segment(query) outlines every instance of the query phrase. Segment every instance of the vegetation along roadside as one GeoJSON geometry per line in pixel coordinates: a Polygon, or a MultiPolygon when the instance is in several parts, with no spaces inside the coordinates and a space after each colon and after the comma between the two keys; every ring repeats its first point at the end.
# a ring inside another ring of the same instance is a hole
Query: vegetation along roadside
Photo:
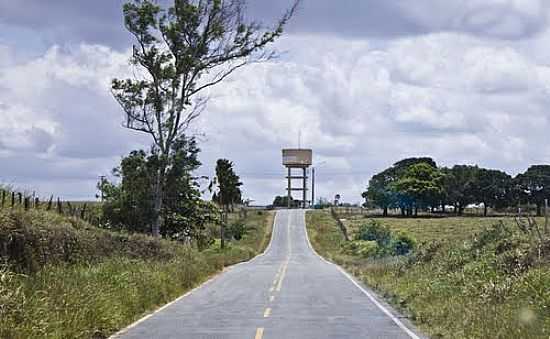
{"type": "Polygon", "coordinates": [[[81,220],[44,211],[0,210],[0,248],[3,258],[7,259],[0,270],[0,338],[104,338],[133,322],[145,314],[185,293],[229,265],[250,259],[266,248],[270,238],[273,214],[265,211],[252,211],[230,214],[225,249],[219,249],[219,238],[203,251],[180,242],[157,239],[141,234],[130,235],[125,233],[99,229],[81,220]]]}
{"type": "MultiPolygon", "coordinates": [[[[407,219],[394,219],[392,227],[379,221],[365,219],[362,224],[351,231],[351,241],[346,242],[339,227],[327,210],[307,212],[307,227],[313,247],[322,256],[342,266],[351,273],[376,290],[417,324],[425,333],[435,338],[547,338],[550,334],[550,241],[550,236],[542,225],[533,219],[524,219],[517,222],[512,219],[497,220],[489,226],[481,226],[473,232],[471,226],[464,230],[469,233],[452,238],[446,237],[415,242],[416,229],[399,228],[395,224],[407,219]]],[[[449,222],[457,223],[456,217],[449,222]]]]}

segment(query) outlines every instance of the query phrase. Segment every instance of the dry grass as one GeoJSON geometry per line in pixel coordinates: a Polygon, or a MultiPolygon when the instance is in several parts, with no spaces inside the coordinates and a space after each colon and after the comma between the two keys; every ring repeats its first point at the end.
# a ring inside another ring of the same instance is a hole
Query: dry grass
{"type": "Polygon", "coordinates": [[[272,213],[250,213],[244,221],[249,231],[240,242],[234,241],[223,251],[213,248],[200,252],[188,246],[168,241],[160,241],[143,236],[126,236],[95,229],[83,222],[65,218],[54,214],[33,211],[29,213],[13,212],[0,213],[0,227],[6,244],[10,235],[19,234],[18,244],[27,245],[23,240],[32,239],[39,249],[30,248],[23,252],[32,257],[29,262],[39,261],[40,265],[22,274],[9,270],[6,266],[0,267],[0,338],[104,338],[161,305],[174,299],[221,270],[224,266],[247,260],[259,253],[266,247],[271,231],[272,213]],[[95,247],[100,251],[108,250],[106,255],[81,256],[95,247]],[[53,237],[64,244],[82,244],[82,246],[56,246],[50,243],[53,237]],[[76,257],[71,260],[65,260],[64,249],[68,255],[76,257]],[[65,241],[64,235],[73,241],[65,241]]]}
{"type": "MultiPolygon", "coordinates": [[[[484,229],[502,221],[506,223],[513,223],[514,219],[510,217],[493,217],[489,218],[477,217],[445,217],[443,218],[376,218],[375,220],[388,227],[394,232],[403,231],[413,236],[417,241],[421,242],[437,240],[452,240],[461,241],[466,240],[477,234],[484,229]]],[[[360,225],[367,222],[368,218],[355,217],[344,220],[344,224],[352,234],[357,230],[360,225]]],[[[543,224],[545,218],[538,218],[539,223],[543,224]]]]}
{"type": "Polygon", "coordinates": [[[307,226],[313,246],[320,254],[341,265],[376,290],[415,322],[418,327],[433,338],[550,338],[550,239],[538,240],[521,232],[507,219],[502,227],[493,227],[497,219],[461,218],[438,219],[376,219],[395,230],[404,230],[424,241],[411,257],[364,258],[343,253],[341,249],[344,242],[341,232],[335,222],[325,210],[307,213],[307,226]]]}

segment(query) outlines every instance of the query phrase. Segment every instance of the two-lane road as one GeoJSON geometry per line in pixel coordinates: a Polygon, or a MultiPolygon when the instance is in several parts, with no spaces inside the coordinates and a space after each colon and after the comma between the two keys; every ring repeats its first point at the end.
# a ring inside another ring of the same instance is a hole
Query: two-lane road
{"type": "Polygon", "coordinates": [[[277,212],[271,243],[265,253],[249,262],[237,265],[196,290],[120,333],[115,337],[124,339],[139,338],[211,338],[260,339],[383,338],[417,338],[416,334],[405,325],[367,291],[336,266],[325,261],[315,254],[311,248],[306,234],[304,210],[283,210],[277,212]]]}

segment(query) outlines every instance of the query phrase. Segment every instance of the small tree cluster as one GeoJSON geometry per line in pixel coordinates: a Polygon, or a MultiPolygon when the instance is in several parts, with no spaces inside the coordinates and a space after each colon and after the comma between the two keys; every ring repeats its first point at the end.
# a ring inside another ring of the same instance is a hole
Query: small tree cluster
{"type": "MultiPolygon", "coordinates": [[[[216,206],[202,200],[197,179],[192,173],[200,166],[198,158],[199,149],[194,138],[181,137],[177,141],[166,159],[166,176],[163,189],[164,193],[161,214],[161,235],[175,239],[195,238],[200,247],[210,241],[205,234],[207,224],[216,221],[217,211],[216,206]]],[[[155,188],[154,184],[160,161],[160,155],[154,151],[149,154],[141,150],[132,152],[121,161],[121,165],[113,170],[113,174],[119,179],[116,183],[103,180],[99,183],[104,199],[103,210],[105,226],[110,228],[126,230],[131,232],[150,233],[152,224],[156,217],[153,197],[155,188]]]]}
{"type": "MultiPolygon", "coordinates": [[[[289,201],[289,196],[276,196],[273,202],[273,207],[282,207],[286,208],[289,206],[288,199],[289,201]]],[[[294,200],[291,196],[290,199],[290,207],[293,208],[298,208],[300,205],[300,201],[296,200],[294,200]]]]}
{"type": "Polygon", "coordinates": [[[518,175],[514,178],[503,171],[468,165],[456,165],[450,168],[444,167],[440,169],[432,158],[409,158],[398,162],[389,168],[371,177],[367,191],[362,194],[369,204],[383,209],[384,216],[388,216],[388,210],[392,208],[400,208],[403,215],[417,214],[419,209],[440,209],[443,213],[447,205],[453,206],[457,214],[462,215],[465,208],[471,204],[484,204],[484,215],[488,214],[488,207],[495,209],[516,206],[520,204],[533,204],[537,206],[537,214],[541,215],[545,200],[550,198],[550,165],[531,166],[526,172],[518,175]]]}

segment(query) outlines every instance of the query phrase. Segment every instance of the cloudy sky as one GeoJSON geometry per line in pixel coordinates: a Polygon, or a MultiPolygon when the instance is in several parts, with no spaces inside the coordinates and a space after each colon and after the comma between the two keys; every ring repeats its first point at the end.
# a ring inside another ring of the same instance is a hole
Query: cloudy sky
{"type": "MultiPolygon", "coordinates": [[[[192,129],[201,136],[203,168],[196,174],[211,175],[216,158],[224,157],[233,160],[245,184],[245,196],[266,204],[277,194],[285,193],[280,148],[297,146],[300,133],[302,146],[313,148],[317,169],[318,195],[330,197],[339,192],[345,201],[358,202],[370,176],[404,157],[430,155],[441,165],[463,163],[503,169],[514,175],[533,164],[550,163],[550,6],[548,0],[304,0],[285,37],[275,45],[282,57],[273,62],[249,66],[212,91],[209,106],[192,129]]],[[[0,182],[45,195],[53,193],[68,199],[93,199],[98,175],[108,174],[124,154],[148,144],[148,138],[122,128],[123,114],[109,93],[110,79],[128,71],[128,53],[132,41],[122,25],[121,0],[0,0],[0,182]]],[[[290,0],[249,0],[249,16],[270,23],[285,10],[290,0]]]]}

